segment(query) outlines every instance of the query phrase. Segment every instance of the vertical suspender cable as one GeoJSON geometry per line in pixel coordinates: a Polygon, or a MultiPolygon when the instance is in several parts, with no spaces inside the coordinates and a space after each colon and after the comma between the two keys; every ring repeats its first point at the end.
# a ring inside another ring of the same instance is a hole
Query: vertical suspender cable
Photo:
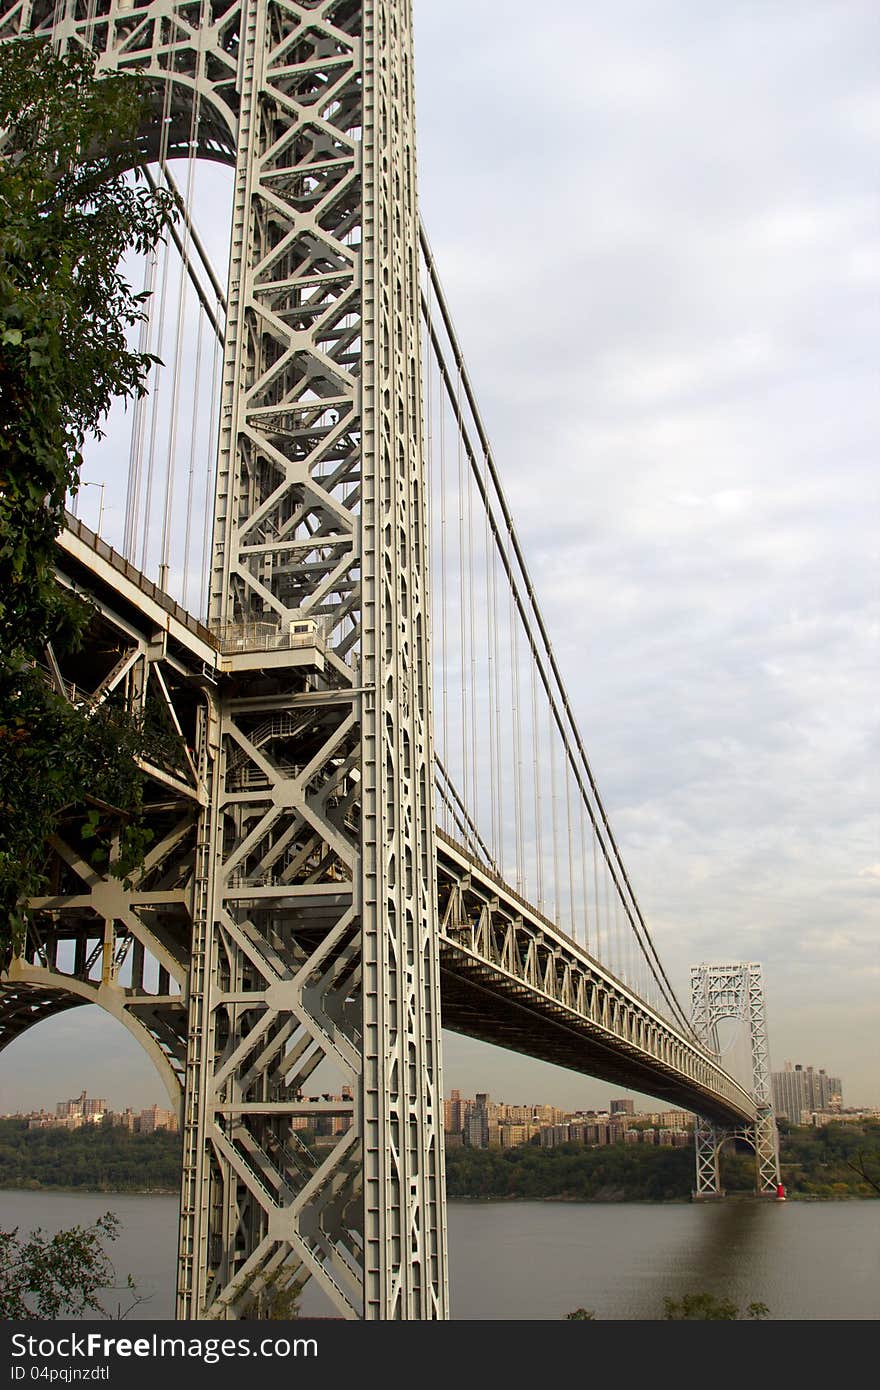
{"type": "Polygon", "coordinates": [[[581,871],[581,887],[583,911],[584,948],[589,953],[591,949],[589,921],[589,910],[588,903],[589,895],[586,832],[586,822],[585,809],[582,800],[578,799],[581,851],[580,855],[581,871]]]}
{"type": "Polygon", "coordinates": [[[570,763],[566,757],[565,764],[565,787],[568,855],[569,906],[568,911],[568,932],[574,939],[577,935],[575,906],[574,867],[572,835],[572,824],[570,774],[570,763]]]}
{"type": "Polygon", "coordinates": [[[554,727],[551,718],[550,731],[550,762],[551,784],[552,836],[553,867],[554,903],[553,920],[559,925],[560,918],[559,842],[558,829],[556,761],[556,743],[554,727]]]}
{"type": "Polygon", "coordinates": [[[520,683],[518,629],[518,617],[512,588],[509,592],[509,612],[513,693],[512,712],[514,789],[514,813],[517,891],[522,894],[524,890],[522,780],[522,763],[520,717],[520,683]]]}
{"type": "MultiPolygon", "coordinates": [[[[435,485],[433,451],[433,410],[432,389],[433,373],[432,369],[433,359],[430,338],[426,333],[425,338],[423,365],[425,380],[425,426],[428,528],[432,549],[434,544],[436,513],[434,494],[435,485]]],[[[427,281],[425,296],[426,307],[425,316],[430,322],[432,289],[429,275],[427,281]]],[[[435,803],[435,822],[438,817],[440,809],[440,800],[437,796],[435,786],[430,793],[435,803]]],[[[429,568],[430,582],[433,588],[434,578],[433,566],[429,568]]],[[[434,647],[434,634],[430,633],[432,651],[436,657],[434,647]]],[[[431,710],[433,723],[436,717],[435,711],[431,710]]],[[[433,699],[433,683],[429,698],[433,699]]],[[[432,613],[435,605],[431,603],[432,613]]]]}
{"type": "Polygon", "coordinates": [[[496,836],[496,827],[498,812],[498,761],[499,753],[496,737],[497,732],[496,719],[495,665],[493,659],[493,637],[494,629],[493,606],[494,550],[488,513],[484,509],[484,524],[486,616],[487,707],[488,711],[490,813],[490,832],[489,839],[494,859],[498,857],[498,842],[496,836]]]}
{"type": "MultiPolygon", "coordinates": [[[[464,449],[461,429],[457,429],[458,533],[458,576],[460,693],[461,699],[459,715],[461,738],[461,762],[462,776],[460,785],[466,797],[468,788],[468,759],[469,737],[467,697],[467,660],[468,652],[465,566],[466,562],[465,521],[464,449]]],[[[456,408],[459,421],[461,417],[461,377],[459,368],[456,408]]]]}
{"type": "Polygon", "coordinates": [[[537,680],[537,665],[531,661],[531,703],[532,725],[535,844],[537,877],[536,882],[537,904],[540,911],[544,912],[544,892],[542,814],[542,763],[539,730],[537,680]]]}
{"type": "Polygon", "coordinates": [[[441,396],[441,407],[439,415],[440,447],[441,561],[441,614],[442,728],[443,732],[442,759],[447,767],[453,766],[449,739],[448,696],[448,667],[449,663],[448,640],[447,538],[447,488],[445,434],[446,402],[441,396]]]}
{"type": "Polygon", "coordinates": [[[494,709],[495,731],[495,772],[497,788],[497,803],[496,808],[497,820],[495,854],[497,858],[503,855],[504,770],[502,760],[501,673],[500,650],[500,618],[498,596],[498,559],[497,548],[492,545],[492,594],[491,598],[492,620],[491,644],[494,669],[494,709]]]}
{"type": "Polygon", "coordinates": [[[596,945],[595,950],[596,958],[601,959],[602,946],[601,941],[601,920],[599,894],[598,863],[598,836],[594,825],[592,831],[593,869],[593,881],[595,916],[596,945]]]}
{"type": "MultiPolygon", "coordinates": [[[[219,408],[218,404],[219,382],[222,365],[222,343],[215,338],[213,357],[207,457],[206,488],[202,542],[202,560],[200,574],[199,613],[206,621],[209,590],[209,579],[212,559],[211,550],[215,502],[213,485],[219,427],[219,408]]],[[[220,306],[218,298],[218,311],[220,306]]]]}
{"type": "Polygon", "coordinates": [[[476,671],[476,610],[475,551],[473,517],[473,499],[474,481],[472,468],[467,469],[467,529],[468,551],[469,617],[470,712],[470,732],[471,742],[470,757],[472,777],[472,793],[468,810],[476,826],[480,825],[479,807],[480,803],[479,793],[480,777],[477,756],[478,713],[476,671]]]}
{"type": "Polygon", "coordinates": [[[201,373],[204,315],[199,311],[195,364],[192,421],[190,441],[185,527],[183,581],[183,605],[187,608],[190,583],[191,533],[197,441],[197,429],[199,417],[198,407],[201,373]]]}
{"type": "MultiPolygon", "coordinates": [[[[123,553],[130,562],[136,563],[136,547],[140,518],[145,424],[149,397],[145,395],[135,397],[133,409],[130,440],[123,553]]],[[[154,245],[147,253],[144,259],[143,293],[150,296],[148,303],[152,307],[152,297],[155,286],[158,252],[154,245]]],[[[154,323],[154,317],[150,306],[140,326],[138,350],[143,353],[151,352],[154,323]]]]}
{"type": "Polygon", "coordinates": [[[170,559],[174,490],[175,459],[179,418],[184,329],[189,283],[186,273],[190,242],[191,213],[196,162],[195,153],[200,121],[200,99],[197,92],[193,102],[190,122],[185,203],[187,215],[184,221],[183,247],[181,252],[178,285],[177,317],[167,450],[166,476],[159,581],[160,588],[168,589],[170,577],[170,559]]]}
{"type": "MultiPolygon", "coordinates": [[[[426,261],[433,280],[438,308],[457,365],[481,448],[486,452],[493,489],[504,531],[502,559],[509,582],[513,573],[512,551],[524,586],[524,596],[517,595],[516,602],[520,607],[531,651],[541,664],[541,676],[557,723],[566,736],[566,756],[576,758],[577,766],[573,768],[585,804],[596,829],[605,865],[621,895],[622,903],[635,931],[640,933],[641,948],[647,959],[650,952],[650,969],[673,1016],[688,1035],[692,1033],[690,1021],[676,997],[638,905],[595,782],[541,614],[504,495],[456,338],[425,232],[421,227],[421,240],[426,261]]],[[[468,455],[473,464],[476,454],[468,439],[468,455]]]]}
{"type": "MultiPolygon", "coordinates": [[[[160,397],[163,378],[161,373],[157,373],[155,379],[150,401],[151,409],[150,436],[148,448],[143,532],[139,568],[146,573],[151,526],[152,497],[160,397]]],[[[157,350],[160,354],[163,340],[168,278],[169,254],[166,247],[162,265],[159,312],[156,335],[154,341],[157,350]]],[[[166,82],[164,94],[159,158],[160,166],[164,165],[167,154],[170,118],[171,82],[166,82]]]]}

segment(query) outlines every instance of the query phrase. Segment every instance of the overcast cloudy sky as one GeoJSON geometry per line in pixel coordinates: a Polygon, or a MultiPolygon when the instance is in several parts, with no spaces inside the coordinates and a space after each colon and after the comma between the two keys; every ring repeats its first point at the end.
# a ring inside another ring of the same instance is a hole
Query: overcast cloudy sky
{"type": "MultiPolygon", "coordinates": [[[[878,278],[877,138],[880,133],[880,13],[872,3],[673,0],[617,3],[417,3],[417,72],[422,210],[559,657],[578,706],[582,731],[642,906],[681,996],[693,962],[728,957],[764,962],[773,1066],[792,1058],[842,1075],[847,1101],[880,1103],[880,863],[878,745],[878,278]]],[[[466,1045],[447,1048],[447,1084],[467,1086],[466,1045]]],[[[510,1094],[519,1081],[493,1058],[492,1088],[510,1094]]],[[[559,1094],[580,1095],[580,1081],[559,1081],[559,1094]]]]}
{"type": "MultiPolygon", "coordinates": [[[[680,997],[686,998],[689,965],[704,959],[758,959],[765,966],[772,1063],[809,1062],[843,1077],[845,1102],[880,1104],[880,844],[878,750],[878,282],[880,274],[876,153],[880,124],[880,12],[872,2],[788,0],[557,1],[552,7],[523,0],[416,0],[420,186],[423,215],[557,652],[630,875],[680,997]]],[[[0,1077],[0,1109],[53,1101],[82,1084],[116,1101],[162,1099],[160,1084],[119,1026],[88,1011],[43,1026],[11,1049],[0,1077]]],[[[542,1099],[570,1105],[607,1101],[610,1087],[446,1035],[446,1084],[515,1101],[542,1099]]]]}

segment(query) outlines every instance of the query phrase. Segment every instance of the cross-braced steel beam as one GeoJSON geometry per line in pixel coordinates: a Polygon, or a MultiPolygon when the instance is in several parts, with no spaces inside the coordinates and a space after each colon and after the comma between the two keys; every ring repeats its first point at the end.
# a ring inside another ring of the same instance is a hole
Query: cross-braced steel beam
{"type": "MultiPolygon", "coordinates": [[[[224,680],[204,697],[189,755],[199,787],[199,818],[190,851],[194,903],[189,977],[179,1315],[234,1318],[270,1288],[278,1295],[311,1275],[345,1317],[434,1318],[446,1316],[438,938],[436,907],[424,465],[423,459],[411,13],[409,0],[94,0],[57,5],[37,2],[4,7],[0,39],[31,31],[98,49],[101,66],[137,70],[153,82],[162,119],[143,131],[144,155],[197,152],[235,165],[210,618],[223,657],[224,680]],[[347,1099],[335,1147],[319,1154],[302,1141],[303,1089],[320,1064],[347,1099]]],[[[104,684],[128,677],[128,654],[122,652],[104,684]]]]}
{"type": "Polygon", "coordinates": [[[719,1053],[717,1026],[722,1019],[739,1019],[747,1031],[750,1047],[752,1092],[757,1112],[753,1121],[736,1126],[718,1124],[698,1115],[695,1127],[696,1198],[708,1198],[722,1196],[719,1163],[720,1152],[725,1142],[738,1139],[746,1142],[755,1150],[756,1190],[759,1195],[777,1195],[780,1183],[778,1137],[772,1100],[762,972],[759,964],[751,962],[731,964],[701,964],[691,970],[692,1020],[696,1034],[711,1052],[719,1053]]]}

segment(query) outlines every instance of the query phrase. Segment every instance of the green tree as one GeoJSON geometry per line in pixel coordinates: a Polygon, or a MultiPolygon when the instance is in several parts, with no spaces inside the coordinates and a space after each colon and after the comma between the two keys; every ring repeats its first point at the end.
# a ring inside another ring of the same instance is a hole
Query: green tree
{"type": "MultiPolygon", "coordinates": [[[[664,1299],[663,1320],[738,1320],[743,1316],[735,1304],[728,1298],[719,1299],[706,1292],[685,1294],[679,1301],[668,1297],[664,1299]]],[[[746,1319],[761,1320],[769,1317],[769,1308],[759,1301],[748,1304],[744,1315],[746,1319]]]]}
{"type": "MultiPolygon", "coordinates": [[[[109,1211],[89,1227],[75,1226],[48,1237],[38,1228],[25,1239],[19,1238],[17,1229],[0,1233],[0,1319],[51,1319],[79,1317],[89,1313],[113,1317],[98,1297],[100,1292],[114,1287],[115,1271],[104,1246],[105,1240],[115,1240],[118,1234],[119,1219],[109,1211]]],[[[140,1301],[129,1275],[124,1289],[134,1295],[124,1312],[119,1304],[115,1315],[121,1317],[140,1301]]]]}
{"type": "Polygon", "coordinates": [[[300,1299],[305,1281],[295,1278],[291,1279],[283,1264],[267,1275],[256,1270],[239,1281],[236,1287],[237,1298],[246,1309],[248,1318],[254,1320],[288,1321],[300,1319],[300,1299]]]}
{"type": "Polygon", "coordinates": [[[866,1187],[880,1196],[880,1160],[876,1153],[868,1155],[859,1148],[851,1158],[846,1159],[846,1166],[861,1179],[861,1186],[866,1187]]]}
{"type": "Polygon", "coordinates": [[[65,495],[77,487],[85,439],[99,435],[111,400],[142,395],[153,358],[129,347],[128,333],[145,314],[144,296],[133,291],[119,265],[125,250],[145,251],[156,243],[176,209],[171,195],[138,182],[138,130],[143,127],[146,97],[138,79],[116,73],[96,80],[93,54],[76,46],[61,57],[41,42],[22,40],[0,46],[0,293],[0,954],[8,955],[23,929],[16,905],[39,885],[43,846],[65,807],[88,804],[87,834],[116,845],[117,872],[125,873],[141,847],[142,833],[137,822],[142,787],[133,760],[140,732],[121,710],[76,708],[40,671],[50,644],[55,651],[77,644],[89,610],[62,595],[53,577],[54,540],[63,523],[65,495]]]}
{"type": "MultiPolygon", "coordinates": [[[[719,1299],[704,1291],[685,1295],[679,1300],[668,1297],[664,1299],[663,1320],[738,1320],[743,1317],[749,1320],[762,1320],[769,1317],[769,1308],[759,1301],[748,1304],[743,1316],[732,1300],[725,1298],[719,1299]]],[[[566,1320],[595,1320],[595,1313],[582,1307],[564,1315],[566,1320]]]]}

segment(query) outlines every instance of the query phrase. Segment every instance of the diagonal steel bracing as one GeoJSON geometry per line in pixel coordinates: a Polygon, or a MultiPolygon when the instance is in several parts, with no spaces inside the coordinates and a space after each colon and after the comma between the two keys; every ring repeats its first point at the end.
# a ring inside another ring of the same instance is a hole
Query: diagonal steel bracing
{"type": "MultiPolygon", "coordinates": [[[[184,762],[198,789],[198,826],[189,848],[192,888],[179,1301],[180,1316],[235,1317],[271,1284],[276,1293],[311,1274],[346,1317],[433,1318],[446,1316],[439,996],[420,356],[411,17],[407,0],[276,0],[39,4],[6,6],[0,39],[31,31],[97,48],[103,66],[137,69],[154,83],[159,120],[143,132],[144,155],[169,158],[192,150],[235,165],[210,613],[226,676],[203,696],[184,762]],[[302,1144],[298,1125],[309,1112],[301,1090],[322,1060],[348,1096],[337,1145],[320,1158],[302,1144]]],[[[98,699],[135,669],[122,651],[94,694],[98,699]]],[[[176,792],[175,774],[156,766],[149,774],[176,792]]],[[[156,701],[168,694],[154,675],[156,701]]]]}
{"type": "Polygon", "coordinates": [[[695,1128],[696,1198],[721,1196],[719,1157],[725,1141],[739,1139],[747,1142],[755,1152],[756,1190],[760,1195],[776,1195],[780,1182],[778,1137],[772,1100],[762,969],[758,963],[703,964],[691,970],[692,1016],[696,1034],[710,1051],[719,1054],[717,1024],[724,1019],[738,1019],[745,1029],[749,1042],[751,1066],[751,1090],[755,1106],[755,1117],[746,1124],[715,1123],[704,1115],[698,1116],[695,1128]]]}

